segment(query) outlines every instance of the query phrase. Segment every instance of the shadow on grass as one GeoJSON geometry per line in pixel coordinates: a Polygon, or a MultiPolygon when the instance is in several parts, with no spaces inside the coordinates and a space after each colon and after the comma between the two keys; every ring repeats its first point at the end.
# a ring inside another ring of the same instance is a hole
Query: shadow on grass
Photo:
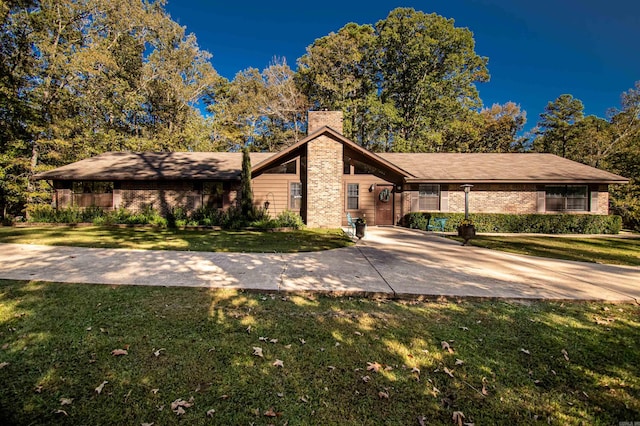
{"type": "Polygon", "coordinates": [[[290,253],[328,250],[352,245],[351,240],[347,238],[341,230],[304,230],[284,232],[234,231],[195,230],[159,229],[136,227],[127,228],[111,227],[56,227],[14,228],[8,227],[0,228],[0,242],[9,243],[23,243],[105,248],[120,248],[224,252],[279,252],[290,253]]]}
{"type": "Polygon", "coordinates": [[[640,380],[637,373],[640,357],[636,349],[639,307],[624,305],[447,301],[431,303],[275,294],[258,294],[200,289],[99,286],[10,281],[0,281],[0,362],[8,362],[0,371],[0,420],[5,424],[131,424],[149,422],[160,424],[286,424],[416,424],[419,416],[428,424],[449,424],[453,411],[463,411],[467,421],[479,424],[611,424],[636,417],[640,409],[640,380]],[[181,398],[188,401],[194,398],[181,417],[170,411],[171,402],[181,398]],[[113,357],[112,349],[128,347],[128,356],[113,357]],[[100,395],[93,390],[104,381],[108,381],[100,395]],[[61,398],[74,398],[70,405],[61,405],[61,398]],[[262,358],[253,354],[256,347],[262,348],[262,358]],[[451,346],[453,353],[443,349],[443,340],[451,346]],[[283,360],[283,367],[274,366],[275,360],[283,360]]]}

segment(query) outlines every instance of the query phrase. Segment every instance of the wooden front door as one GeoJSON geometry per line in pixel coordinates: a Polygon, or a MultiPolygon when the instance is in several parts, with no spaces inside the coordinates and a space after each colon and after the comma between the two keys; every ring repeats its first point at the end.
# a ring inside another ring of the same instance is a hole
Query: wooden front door
{"type": "Polygon", "coordinates": [[[394,225],[393,214],[393,204],[394,198],[393,189],[393,185],[376,185],[375,192],[374,191],[376,211],[375,225],[394,225]]]}

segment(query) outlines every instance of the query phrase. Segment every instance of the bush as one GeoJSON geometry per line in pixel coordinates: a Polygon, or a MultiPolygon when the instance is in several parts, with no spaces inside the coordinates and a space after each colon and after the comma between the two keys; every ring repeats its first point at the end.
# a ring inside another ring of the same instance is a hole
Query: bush
{"type": "Polygon", "coordinates": [[[296,229],[300,229],[304,228],[304,224],[300,215],[294,212],[287,210],[285,210],[276,217],[275,222],[277,227],[284,227],[296,229]]]}
{"type": "MultiPolygon", "coordinates": [[[[622,222],[620,216],[610,215],[564,214],[532,214],[524,215],[477,213],[468,215],[476,227],[477,232],[531,233],[564,234],[617,234],[621,230],[622,222]]],[[[444,218],[448,219],[445,226],[445,232],[455,232],[464,218],[464,213],[427,213],[413,212],[404,216],[402,222],[403,226],[416,229],[426,230],[430,218],[444,218]]]]}

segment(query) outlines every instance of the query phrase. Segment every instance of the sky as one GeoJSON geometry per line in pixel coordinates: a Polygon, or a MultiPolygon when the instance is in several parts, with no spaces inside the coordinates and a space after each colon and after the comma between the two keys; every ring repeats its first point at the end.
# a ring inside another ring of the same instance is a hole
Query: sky
{"type": "Polygon", "coordinates": [[[513,101],[528,113],[526,129],[534,127],[546,105],[562,94],[570,94],[584,102],[585,114],[606,118],[607,109],[620,107],[620,95],[631,88],[640,78],[640,0],[430,0],[401,2],[378,0],[266,1],[168,0],[166,8],[172,18],[196,36],[200,48],[212,54],[212,65],[220,75],[232,80],[236,73],[250,67],[264,69],[276,58],[284,58],[295,71],[297,61],[315,40],[338,30],[348,23],[373,24],[386,18],[390,11],[398,7],[410,7],[426,13],[435,13],[454,20],[456,27],[465,27],[473,32],[477,54],[489,58],[490,82],[477,85],[484,107],[513,101]]]}

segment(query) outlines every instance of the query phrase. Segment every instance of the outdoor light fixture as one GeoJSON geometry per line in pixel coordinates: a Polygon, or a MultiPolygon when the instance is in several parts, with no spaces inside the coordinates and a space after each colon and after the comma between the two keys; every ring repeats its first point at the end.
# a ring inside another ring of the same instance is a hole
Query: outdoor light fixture
{"type": "Polygon", "coordinates": [[[375,189],[375,184],[371,184],[371,186],[369,188],[369,192],[373,192],[375,189]]]}
{"type": "Polygon", "coordinates": [[[268,200],[264,202],[264,209],[267,210],[269,209],[270,203],[268,200]]]}
{"type": "Polygon", "coordinates": [[[473,186],[472,184],[464,184],[459,187],[463,188],[465,195],[465,220],[468,221],[469,217],[469,195],[470,191],[473,186]]]}

